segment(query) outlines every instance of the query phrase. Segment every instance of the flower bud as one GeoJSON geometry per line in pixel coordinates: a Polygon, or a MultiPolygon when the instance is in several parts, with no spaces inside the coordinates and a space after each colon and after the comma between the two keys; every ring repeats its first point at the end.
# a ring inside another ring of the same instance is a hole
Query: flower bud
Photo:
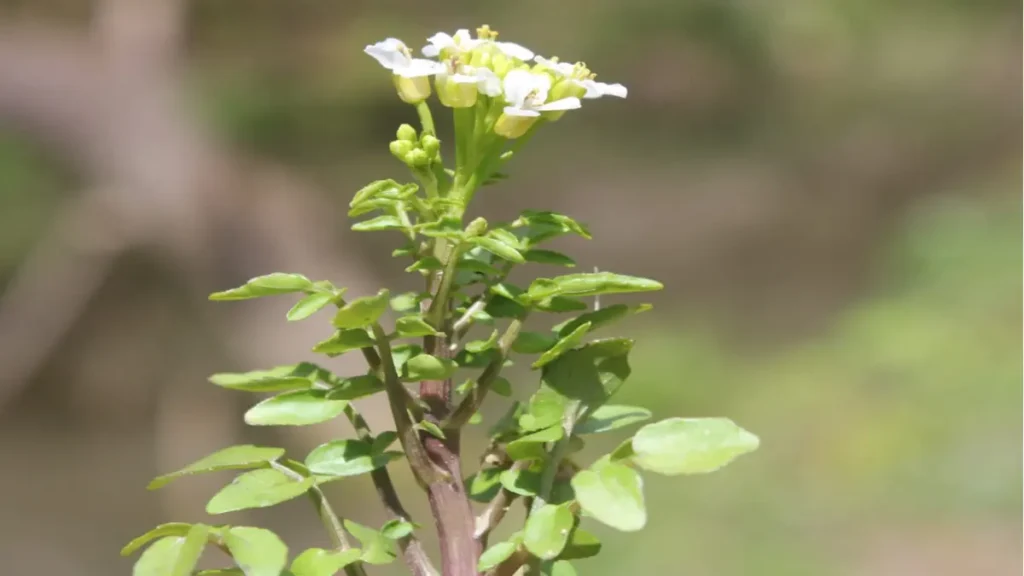
{"type": "Polygon", "coordinates": [[[401,100],[409,104],[416,104],[425,100],[431,95],[431,89],[428,77],[405,78],[394,74],[393,79],[396,89],[401,100]]]}
{"type": "Polygon", "coordinates": [[[491,61],[491,67],[495,74],[500,78],[504,78],[505,75],[514,68],[514,62],[509,58],[500,52],[493,55],[491,61]]]}
{"type": "Polygon", "coordinates": [[[408,152],[403,159],[408,165],[415,167],[422,167],[428,165],[431,159],[427,152],[420,148],[415,148],[408,152]]]}
{"type": "Polygon", "coordinates": [[[440,140],[431,134],[425,134],[421,139],[421,147],[430,158],[436,158],[440,147],[440,140]]]}
{"type": "Polygon", "coordinates": [[[389,143],[389,151],[397,158],[405,163],[405,158],[408,153],[414,149],[414,143],[406,140],[396,140],[389,143]]]}
{"type": "Polygon", "coordinates": [[[412,126],[408,124],[402,124],[397,131],[397,139],[402,141],[415,142],[417,139],[417,134],[416,129],[412,126]]]}
{"type": "Polygon", "coordinates": [[[475,83],[462,83],[456,82],[446,75],[442,75],[437,77],[436,81],[438,97],[443,105],[452,108],[465,108],[472,107],[477,101],[478,92],[475,83]]]}
{"type": "Polygon", "coordinates": [[[494,131],[499,135],[509,139],[514,139],[522,136],[531,128],[536,121],[538,117],[508,115],[503,112],[495,124],[494,131]]]}
{"type": "Polygon", "coordinates": [[[483,235],[486,232],[488,224],[486,220],[482,217],[479,217],[475,219],[466,227],[465,232],[468,237],[475,237],[483,235]]]}

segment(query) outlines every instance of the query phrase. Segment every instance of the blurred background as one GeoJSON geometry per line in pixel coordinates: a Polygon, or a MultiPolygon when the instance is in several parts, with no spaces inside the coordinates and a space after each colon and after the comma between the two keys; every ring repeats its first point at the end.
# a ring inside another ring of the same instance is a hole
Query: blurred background
{"type": "MultiPolygon", "coordinates": [[[[762,448],[713,476],[647,479],[650,527],[639,535],[594,528],[606,541],[601,559],[577,562],[581,574],[793,575],[824,576],[1000,575],[1021,573],[1021,7],[1012,0],[676,0],[426,3],[344,0],[0,0],[0,560],[3,574],[128,574],[133,560],[118,558],[119,546],[163,520],[264,523],[282,533],[294,550],[327,543],[305,501],[219,520],[203,514],[204,503],[231,475],[198,476],[148,494],[147,480],[231,443],[278,443],[301,455],[326,438],[351,434],[341,423],[285,431],[245,429],[240,416],[254,398],[208,385],[206,375],[312,359],[308,349],[330,331],[322,322],[285,323],[289,299],[213,305],[205,295],[269,271],[295,271],[364,293],[403,280],[386,235],[351,234],[345,208],[353,192],[371,179],[405,176],[386,150],[398,124],[416,118],[362,47],[390,35],[417,47],[432,33],[486,23],[539,53],[586,61],[602,80],[629,86],[627,101],[595,101],[542,131],[511,168],[513,180],[480,193],[480,213],[504,219],[527,207],[564,211],[590,224],[596,239],[561,243],[582,265],[665,280],[656,311],[621,324],[618,332],[638,338],[633,377],[617,402],[653,406],[657,416],[728,416],[761,436],[762,448]]],[[[384,521],[367,477],[330,486],[339,512],[367,525],[384,521]]],[[[424,501],[401,462],[390,467],[418,521],[429,524],[424,501]]],[[[382,403],[363,405],[378,429],[389,425],[382,403]]],[[[483,443],[473,432],[464,459],[472,467],[483,443]]],[[[341,373],[359,368],[340,358],[327,364],[341,373]]],[[[595,457],[616,443],[616,437],[589,447],[595,457]]],[[[516,385],[527,394],[534,381],[520,372],[516,385]]]]}

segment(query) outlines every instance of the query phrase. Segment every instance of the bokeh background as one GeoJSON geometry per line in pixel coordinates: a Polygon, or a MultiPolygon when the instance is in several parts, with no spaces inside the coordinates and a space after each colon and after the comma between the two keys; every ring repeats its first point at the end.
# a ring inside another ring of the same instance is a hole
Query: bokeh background
{"type": "MultiPolygon", "coordinates": [[[[301,454],[327,437],[351,434],[342,424],[283,431],[245,429],[240,416],[253,399],[205,384],[207,374],[296,362],[329,330],[321,322],[285,323],[288,300],[214,305],[204,295],[273,270],[297,271],[365,293],[401,279],[385,236],[350,233],[344,211],[351,194],[367,181],[404,172],[386,151],[396,126],[416,116],[395,98],[388,77],[362,51],[363,46],[393,34],[416,46],[434,31],[488,24],[539,53],[584,60],[607,81],[621,81],[631,89],[627,101],[595,101],[544,130],[513,165],[511,181],[480,193],[481,213],[504,218],[526,207],[565,211],[591,224],[596,239],[562,244],[584,265],[662,279],[668,288],[654,299],[658,310],[618,326],[638,340],[633,377],[618,402],[653,406],[658,417],[726,415],[759,434],[763,448],[713,476],[648,479],[649,529],[627,536],[596,528],[606,541],[601,557],[576,564],[583,574],[883,576],[1005,575],[1021,573],[1021,7],[1015,0],[632,0],[377,2],[343,0],[0,0],[0,572],[6,574],[127,575],[133,561],[117,557],[119,546],[161,520],[204,520],[203,504],[230,475],[182,480],[155,494],[143,490],[149,478],[234,442],[279,443],[301,454]]],[[[230,523],[266,523],[284,535],[294,550],[327,542],[301,499],[268,512],[234,515],[230,523]]],[[[340,512],[369,525],[383,521],[367,478],[330,486],[340,512]]],[[[428,523],[423,500],[400,462],[391,468],[418,520],[428,523]]],[[[382,404],[363,405],[378,429],[388,424],[382,404]]],[[[482,443],[473,436],[465,460],[473,463],[482,443]]],[[[516,386],[529,390],[529,375],[521,373],[516,386]]]]}

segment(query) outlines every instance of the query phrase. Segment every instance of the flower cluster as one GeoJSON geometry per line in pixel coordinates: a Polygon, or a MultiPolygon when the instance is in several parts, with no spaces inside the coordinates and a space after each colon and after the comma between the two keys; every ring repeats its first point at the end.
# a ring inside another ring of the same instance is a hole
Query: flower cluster
{"type": "Polygon", "coordinates": [[[430,37],[421,51],[424,58],[417,58],[402,40],[391,38],[366,47],[365,52],[391,71],[400,99],[411,104],[419,104],[431,95],[431,77],[439,99],[444,106],[456,109],[476,107],[480,112],[480,119],[490,130],[505,138],[518,138],[527,133],[539,119],[555,121],[568,110],[580,108],[582,99],[591,99],[606,96],[626,97],[628,91],[622,84],[608,84],[596,81],[595,76],[583,63],[572,64],[535,55],[532,51],[518,44],[497,40],[497,33],[485,25],[477,29],[475,38],[464,28],[454,34],[438,33],[430,37]]]}

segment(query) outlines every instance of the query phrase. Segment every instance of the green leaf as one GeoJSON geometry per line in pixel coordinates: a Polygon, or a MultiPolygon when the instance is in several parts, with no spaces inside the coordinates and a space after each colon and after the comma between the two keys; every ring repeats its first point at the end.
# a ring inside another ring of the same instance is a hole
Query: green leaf
{"type": "Polygon", "coordinates": [[[223,301],[244,300],[268,296],[313,290],[314,286],[312,281],[300,274],[273,273],[268,275],[260,276],[251,279],[245,284],[239,287],[211,294],[208,299],[216,301],[223,301]]]}
{"type": "Polygon", "coordinates": [[[513,351],[520,354],[540,354],[550,348],[559,340],[550,334],[536,332],[522,331],[518,336],[512,347],[513,351]]]}
{"type": "Polygon", "coordinates": [[[576,266],[576,262],[570,257],[562,253],[555,251],[539,249],[530,249],[523,253],[524,259],[528,262],[547,264],[562,266],[571,268],[576,266]]]}
{"type": "Polygon", "coordinates": [[[471,341],[465,344],[464,349],[469,352],[475,354],[481,353],[496,346],[499,338],[499,331],[494,329],[487,340],[481,340],[471,341]]]}
{"type": "Polygon", "coordinates": [[[512,394],[512,390],[510,382],[506,378],[499,376],[492,381],[490,388],[491,392],[504,397],[510,397],[512,394]]]}
{"type": "Polygon", "coordinates": [[[361,542],[363,552],[360,558],[363,562],[374,565],[381,565],[391,563],[396,557],[393,541],[385,537],[379,532],[350,520],[344,519],[344,526],[351,534],[361,542]]]}
{"type": "Polygon", "coordinates": [[[402,456],[402,452],[375,452],[372,443],[360,440],[336,440],[321,445],[310,452],[305,461],[306,466],[314,473],[340,477],[364,474],[385,466],[390,462],[402,456]]]}
{"type": "Polygon", "coordinates": [[[628,354],[633,344],[631,339],[602,339],[593,341],[581,347],[567,352],[553,362],[544,367],[541,378],[543,386],[568,399],[578,401],[591,410],[605,403],[618,389],[630,374],[631,370],[628,361],[628,354]]]}
{"type": "Polygon", "coordinates": [[[381,535],[392,540],[398,540],[411,534],[414,529],[414,525],[412,523],[402,520],[394,519],[385,523],[380,530],[381,535]]]}
{"type": "Polygon", "coordinates": [[[634,424],[649,419],[653,414],[645,408],[631,406],[611,405],[604,405],[599,407],[587,416],[585,420],[581,422],[573,429],[576,434],[590,434],[603,432],[634,424]]]}
{"type": "Polygon", "coordinates": [[[488,299],[487,303],[484,310],[488,315],[494,318],[506,318],[523,319],[527,313],[527,308],[521,304],[515,301],[502,296],[495,295],[488,299]]]}
{"type": "Polygon", "coordinates": [[[588,323],[584,323],[571,333],[560,340],[553,346],[542,354],[539,359],[532,364],[532,368],[540,368],[550,363],[570,350],[580,343],[589,331],[591,325],[588,323]]]}
{"type": "Polygon", "coordinates": [[[335,294],[324,292],[314,292],[299,300],[288,312],[286,316],[288,321],[297,321],[307,318],[316,312],[333,302],[335,294]]]}
{"type": "Polygon", "coordinates": [[[442,262],[435,256],[427,256],[417,260],[405,269],[406,272],[421,271],[435,271],[442,270],[444,266],[442,262]]]}
{"type": "Polygon", "coordinates": [[[508,282],[500,282],[489,287],[488,290],[491,293],[517,302],[525,292],[523,289],[508,282]]]}
{"type": "Polygon", "coordinates": [[[483,237],[476,237],[468,239],[468,241],[505,260],[515,263],[521,263],[525,262],[525,258],[515,247],[495,238],[485,236],[483,237]]]}
{"type": "Polygon", "coordinates": [[[169,536],[159,539],[146,549],[134,565],[133,576],[178,576],[177,567],[186,539],[182,537],[169,536]]]}
{"type": "Polygon", "coordinates": [[[590,233],[586,226],[565,215],[549,211],[540,211],[528,210],[523,212],[517,222],[533,225],[546,225],[556,229],[561,233],[574,233],[586,239],[591,239],[590,233]]]}
{"type": "Polygon", "coordinates": [[[374,394],[384,390],[383,384],[376,376],[370,375],[362,375],[343,379],[333,388],[327,392],[326,398],[330,400],[344,400],[348,401],[353,400],[374,394]]]}
{"type": "Polygon", "coordinates": [[[311,548],[306,550],[294,559],[290,567],[291,573],[295,576],[333,576],[344,567],[359,560],[362,551],[358,549],[351,549],[343,551],[330,551],[319,548],[311,548]]]}
{"type": "Polygon", "coordinates": [[[478,571],[483,572],[487,571],[499,565],[507,560],[515,553],[519,546],[516,542],[504,541],[495,544],[491,546],[480,556],[477,567],[478,571]]]}
{"type": "Polygon", "coordinates": [[[412,316],[406,316],[399,318],[396,322],[396,331],[400,337],[418,337],[438,334],[437,330],[428,324],[421,315],[414,315],[412,316]]]}
{"type": "Polygon", "coordinates": [[[276,392],[289,390],[308,389],[322,376],[328,377],[329,373],[310,363],[303,362],[295,365],[280,366],[266,370],[259,370],[241,373],[221,373],[210,376],[209,381],[218,386],[225,388],[250,392],[276,392]]]}
{"type": "Polygon", "coordinates": [[[353,207],[360,203],[380,195],[387,190],[399,190],[399,183],[389,179],[375,181],[365,186],[355,193],[349,207],[353,207]]]}
{"type": "Polygon", "coordinates": [[[372,218],[368,220],[362,221],[352,225],[351,229],[355,231],[377,231],[399,229],[406,228],[401,220],[396,216],[387,214],[372,218]]]}
{"type": "Polygon", "coordinates": [[[726,418],[671,418],[642,427],[632,439],[633,460],[638,465],[648,470],[667,475],[698,474],[712,472],[724,466],[740,455],[753,451],[759,447],[759,438],[726,418]]]}
{"type": "Polygon", "coordinates": [[[403,345],[394,346],[392,350],[392,354],[396,371],[401,374],[403,365],[411,358],[423,353],[423,348],[415,344],[401,344],[403,345]]]}
{"type": "Polygon", "coordinates": [[[510,468],[500,474],[500,482],[502,487],[515,494],[526,497],[532,497],[537,495],[540,490],[541,480],[541,474],[539,470],[510,468]]]}
{"type": "Polygon", "coordinates": [[[551,328],[562,338],[584,323],[591,323],[591,332],[597,329],[627,317],[631,313],[639,313],[652,309],[648,303],[632,307],[624,304],[607,306],[595,311],[586,313],[551,328]]]}
{"type": "Polygon", "coordinates": [[[599,467],[580,471],[573,478],[571,483],[582,510],[602,523],[622,531],[637,531],[643,528],[646,523],[646,514],[642,489],[642,477],[634,470],[620,463],[609,463],[599,467]]]}
{"type": "Polygon", "coordinates": [[[287,547],[276,534],[268,530],[254,527],[233,527],[228,529],[224,537],[224,542],[238,566],[242,569],[246,576],[280,576],[287,563],[287,547]]]}
{"type": "Polygon", "coordinates": [[[258,469],[241,474],[212,497],[205,510],[211,514],[220,514],[245,509],[269,507],[302,495],[315,483],[313,477],[297,480],[282,472],[274,469],[258,469]]]}
{"type": "Polygon", "coordinates": [[[374,453],[380,453],[387,449],[399,437],[396,431],[386,430],[378,434],[372,441],[371,451],[374,453]]]}
{"type": "Polygon", "coordinates": [[[417,225],[416,228],[421,234],[428,237],[454,239],[452,240],[461,240],[465,236],[460,218],[452,217],[442,217],[440,220],[417,225]]]}
{"type": "Polygon", "coordinates": [[[224,470],[262,467],[284,455],[284,448],[264,447],[249,445],[236,445],[211,454],[177,471],[160,476],[151,481],[146,489],[152,490],[157,489],[182,476],[224,470]]]}
{"type": "Polygon", "coordinates": [[[551,313],[557,313],[574,312],[588,309],[589,305],[582,301],[572,298],[561,296],[556,296],[551,298],[545,299],[534,303],[534,306],[539,310],[551,313]]]}
{"type": "Polygon", "coordinates": [[[559,560],[552,565],[549,571],[544,572],[544,576],[577,576],[577,572],[570,562],[563,560],[559,560]]]}
{"type": "Polygon", "coordinates": [[[431,355],[423,353],[412,357],[407,360],[403,366],[402,371],[402,379],[407,382],[417,382],[425,380],[444,380],[451,376],[455,371],[457,367],[455,363],[449,359],[441,359],[431,355]]]}
{"type": "Polygon", "coordinates": [[[544,444],[559,440],[565,435],[561,425],[555,425],[527,435],[508,443],[506,447],[506,451],[510,458],[514,460],[524,460],[544,458],[546,453],[544,448],[544,444]]]}
{"type": "Polygon", "coordinates": [[[465,480],[465,484],[467,488],[470,499],[477,502],[489,502],[496,496],[502,485],[501,480],[502,470],[498,468],[483,468],[478,473],[465,480]]]}
{"type": "Polygon", "coordinates": [[[376,295],[357,298],[349,302],[339,309],[333,320],[334,327],[341,329],[351,329],[364,328],[376,322],[381,317],[388,307],[390,296],[388,289],[381,289],[376,295]]]}
{"type": "Polygon", "coordinates": [[[374,346],[375,342],[367,333],[364,329],[351,329],[349,330],[339,330],[333,336],[319,343],[313,348],[313,352],[322,353],[331,356],[342,354],[351,350],[374,346]]]}
{"type": "Polygon", "coordinates": [[[185,536],[193,525],[186,523],[176,523],[165,523],[154,528],[142,535],[134,539],[122,548],[121,553],[122,556],[129,556],[151,541],[158,538],[170,536],[185,536]]]}
{"type": "Polygon", "coordinates": [[[334,418],[342,413],[347,405],[345,400],[330,400],[326,398],[326,392],[321,390],[302,390],[304,391],[288,392],[267,399],[250,408],[244,415],[244,419],[247,424],[257,426],[297,426],[321,423],[334,418]]]}
{"type": "Polygon", "coordinates": [[[575,523],[575,518],[569,509],[563,505],[556,505],[546,504],[539,509],[530,514],[525,525],[523,537],[523,544],[530,553],[543,560],[551,560],[558,556],[564,548],[569,538],[570,533],[575,523]]]}
{"type": "Polygon", "coordinates": [[[536,302],[557,296],[565,296],[580,297],[607,294],[653,291],[662,289],[663,285],[656,281],[644,278],[616,274],[608,272],[596,272],[565,275],[547,279],[543,278],[535,280],[528,289],[528,294],[531,299],[536,302]]]}
{"type": "Polygon", "coordinates": [[[202,524],[193,524],[183,540],[173,569],[171,573],[175,576],[191,576],[192,572],[198,563],[207,543],[207,537],[210,532],[210,527],[202,524]]]}
{"type": "Polygon", "coordinates": [[[566,547],[558,557],[563,560],[582,559],[592,557],[598,554],[603,547],[597,537],[590,533],[577,527],[572,533],[566,547]]]}
{"type": "Polygon", "coordinates": [[[427,420],[419,421],[415,426],[415,428],[422,430],[439,439],[445,439],[444,432],[434,423],[427,420]]]}
{"type": "Polygon", "coordinates": [[[568,403],[565,397],[548,388],[540,388],[530,399],[526,412],[519,417],[518,422],[519,428],[524,431],[532,431],[559,425],[562,421],[568,403]]]}
{"type": "Polygon", "coordinates": [[[402,313],[408,312],[419,309],[420,298],[420,294],[416,292],[408,292],[406,293],[400,294],[391,298],[390,305],[394,311],[402,313]]]}

